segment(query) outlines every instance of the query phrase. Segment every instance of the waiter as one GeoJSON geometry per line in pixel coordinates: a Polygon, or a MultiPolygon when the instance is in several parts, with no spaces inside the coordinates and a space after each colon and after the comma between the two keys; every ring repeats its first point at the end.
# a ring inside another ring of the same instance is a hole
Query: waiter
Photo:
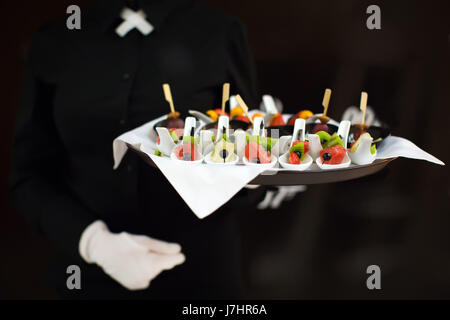
{"type": "Polygon", "coordinates": [[[252,63],[243,27],[238,21],[190,0],[150,0],[135,2],[116,0],[100,0],[82,11],[81,30],[68,30],[64,20],[40,29],[32,43],[25,79],[21,108],[17,122],[10,179],[11,190],[15,205],[24,214],[31,225],[54,243],[61,253],[48,274],[52,284],[60,297],[79,298],[238,298],[240,290],[239,236],[231,214],[226,208],[201,221],[195,217],[168,182],[157,170],[146,165],[129,151],[118,170],[113,171],[112,142],[118,135],[168,112],[168,106],[163,98],[161,84],[170,82],[177,109],[186,115],[188,108],[204,110],[220,105],[221,85],[230,81],[233,93],[239,93],[253,106],[256,98],[252,63]],[[151,33],[136,27],[123,29],[125,6],[137,12],[139,8],[152,28],[151,33]],[[71,265],[79,265],[81,272],[81,290],[67,289],[67,268],[71,265]]]}

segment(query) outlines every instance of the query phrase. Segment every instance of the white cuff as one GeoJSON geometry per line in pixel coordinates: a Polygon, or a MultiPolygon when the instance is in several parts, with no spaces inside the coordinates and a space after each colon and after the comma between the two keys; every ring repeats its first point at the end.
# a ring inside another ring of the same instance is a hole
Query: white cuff
{"type": "Polygon", "coordinates": [[[107,226],[102,220],[97,220],[90,224],[83,232],[80,239],[79,244],[79,253],[82,258],[88,263],[92,263],[96,262],[92,256],[93,246],[94,241],[95,243],[95,238],[97,238],[99,234],[102,234],[109,231],[107,226]]]}

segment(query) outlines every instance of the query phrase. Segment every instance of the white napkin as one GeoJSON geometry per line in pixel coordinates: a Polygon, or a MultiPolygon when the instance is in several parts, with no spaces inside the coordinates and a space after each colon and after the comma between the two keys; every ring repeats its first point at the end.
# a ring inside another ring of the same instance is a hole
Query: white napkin
{"type": "Polygon", "coordinates": [[[407,139],[395,136],[387,136],[381,143],[377,151],[377,155],[376,159],[383,159],[395,157],[402,157],[421,160],[425,160],[433,163],[441,165],[445,165],[445,163],[428,153],[424,151],[407,139]]]}
{"type": "MultiPolygon", "coordinates": [[[[114,170],[118,167],[127,150],[126,142],[150,157],[197,217],[203,218],[211,214],[228,201],[238,192],[258,175],[266,169],[255,166],[245,166],[241,165],[220,167],[203,164],[196,164],[176,162],[166,157],[159,157],[154,154],[157,147],[155,142],[158,137],[153,129],[154,124],[167,117],[163,116],[123,134],[117,138],[113,142],[114,170]]],[[[408,140],[400,137],[390,136],[382,141],[377,152],[377,159],[382,159],[396,157],[402,157],[424,160],[441,165],[445,164],[441,161],[424,151],[408,140]]],[[[283,168],[273,168],[265,172],[265,174],[274,174],[283,168]]],[[[311,169],[318,169],[312,165],[311,169]]]]}
{"type": "Polygon", "coordinates": [[[211,214],[228,201],[248,183],[265,170],[264,168],[238,165],[234,166],[214,166],[203,164],[196,164],[176,162],[166,157],[159,157],[154,154],[156,147],[155,141],[156,135],[153,129],[153,124],[165,118],[161,117],[129,132],[123,134],[114,140],[113,144],[114,166],[114,170],[118,167],[127,150],[126,142],[134,147],[150,156],[157,166],[198,218],[203,218],[211,214]]]}

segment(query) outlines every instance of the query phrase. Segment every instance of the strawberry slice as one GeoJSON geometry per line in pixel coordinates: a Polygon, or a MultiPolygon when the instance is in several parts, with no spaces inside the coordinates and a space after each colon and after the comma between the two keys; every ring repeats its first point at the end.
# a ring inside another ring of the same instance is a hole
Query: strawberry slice
{"type": "Polygon", "coordinates": [[[300,159],[296,153],[292,152],[291,151],[289,158],[289,163],[292,164],[300,164],[300,159]]]}
{"type": "Polygon", "coordinates": [[[271,158],[270,154],[263,148],[265,147],[260,146],[258,150],[258,157],[260,161],[261,164],[270,163],[272,159],[271,158]]]}
{"type": "Polygon", "coordinates": [[[321,150],[320,155],[323,164],[341,164],[345,156],[346,152],[345,148],[339,145],[335,145],[335,146],[327,148],[321,150]]]}
{"type": "Polygon", "coordinates": [[[309,149],[309,142],[308,141],[304,141],[304,152],[305,154],[308,153],[309,149]]]}
{"type": "Polygon", "coordinates": [[[254,158],[258,156],[258,152],[259,146],[257,143],[252,141],[246,146],[244,151],[245,155],[246,158],[250,161],[254,158]]]}

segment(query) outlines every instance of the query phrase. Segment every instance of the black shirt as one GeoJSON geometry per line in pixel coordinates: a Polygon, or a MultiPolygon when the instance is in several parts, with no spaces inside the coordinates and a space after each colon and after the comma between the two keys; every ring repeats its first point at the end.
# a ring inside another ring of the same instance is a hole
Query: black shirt
{"type": "MultiPolygon", "coordinates": [[[[82,232],[92,221],[103,219],[113,233],[123,231],[144,234],[160,239],[180,242],[187,259],[185,264],[162,274],[151,283],[149,294],[158,297],[216,296],[233,294],[238,275],[237,233],[226,209],[202,220],[197,219],[166,180],[157,170],[146,165],[129,151],[118,170],[113,171],[112,140],[123,133],[169,111],[168,104],[164,101],[161,84],[170,82],[176,108],[186,115],[188,109],[206,110],[220,105],[221,87],[224,82],[231,82],[231,93],[240,93],[250,106],[255,106],[256,101],[253,68],[243,27],[237,20],[189,0],[154,1],[140,1],[148,20],[156,29],[146,37],[135,29],[122,38],[113,31],[121,21],[119,14],[126,2],[118,0],[102,0],[82,10],[81,30],[68,30],[64,21],[54,23],[39,30],[32,43],[24,85],[21,107],[16,128],[10,184],[15,204],[33,226],[56,244],[61,250],[64,263],[75,262],[91,272],[86,281],[85,293],[97,285],[102,288],[110,286],[122,290],[94,267],[85,265],[78,254],[78,243],[82,232]]],[[[65,269],[53,271],[62,275],[55,285],[65,287],[65,269]]]]}

